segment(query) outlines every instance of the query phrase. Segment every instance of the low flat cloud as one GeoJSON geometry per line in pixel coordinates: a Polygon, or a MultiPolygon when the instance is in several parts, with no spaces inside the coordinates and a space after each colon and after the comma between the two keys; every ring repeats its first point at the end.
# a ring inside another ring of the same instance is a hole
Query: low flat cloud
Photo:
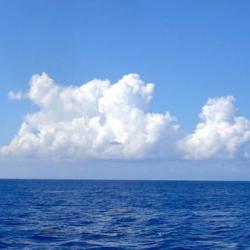
{"type": "Polygon", "coordinates": [[[79,86],[70,86],[64,87],[59,85],[44,72],[40,75],[34,75],[31,80],[29,89],[26,93],[20,92],[9,92],[9,98],[19,100],[24,98],[28,99],[37,106],[37,111],[26,116],[22,123],[18,132],[9,144],[0,149],[1,156],[18,156],[28,158],[52,158],[80,160],[85,159],[117,159],[134,160],[157,159],[173,160],[232,159],[248,157],[250,152],[245,151],[250,141],[250,121],[246,118],[239,115],[235,105],[235,98],[230,96],[210,98],[203,107],[200,116],[200,121],[193,132],[184,131],[174,116],[168,112],[162,113],[155,113],[150,111],[150,105],[154,92],[154,84],[144,82],[138,74],[130,74],[123,76],[120,80],[113,84],[108,80],[95,79],[79,86]]]}

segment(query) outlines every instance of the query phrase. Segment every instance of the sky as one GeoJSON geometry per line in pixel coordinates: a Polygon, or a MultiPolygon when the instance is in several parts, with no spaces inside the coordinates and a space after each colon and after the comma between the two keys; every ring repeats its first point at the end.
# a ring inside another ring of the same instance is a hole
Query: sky
{"type": "Polygon", "coordinates": [[[250,113],[249,104],[250,82],[250,30],[249,1],[166,1],[112,0],[34,1],[0,0],[0,129],[0,178],[84,178],[127,179],[223,179],[250,180],[250,145],[250,113]]]}

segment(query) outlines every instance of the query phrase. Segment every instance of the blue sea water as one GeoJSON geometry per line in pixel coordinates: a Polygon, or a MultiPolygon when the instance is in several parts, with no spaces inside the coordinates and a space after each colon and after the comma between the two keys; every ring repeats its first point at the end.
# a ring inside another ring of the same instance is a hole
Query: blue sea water
{"type": "Polygon", "coordinates": [[[167,181],[85,181],[55,180],[0,180],[0,248],[7,249],[195,249],[199,250],[208,249],[250,249],[250,182],[189,182],[167,181]]]}

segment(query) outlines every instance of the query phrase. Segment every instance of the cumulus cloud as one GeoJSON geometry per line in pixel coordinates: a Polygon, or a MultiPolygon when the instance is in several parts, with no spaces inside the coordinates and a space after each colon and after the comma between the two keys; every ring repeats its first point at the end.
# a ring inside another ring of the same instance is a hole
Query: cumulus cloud
{"type": "Polygon", "coordinates": [[[200,116],[201,120],[192,133],[183,132],[175,117],[167,112],[163,114],[150,112],[150,105],[154,92],[154,84],[145,82],[136,74],[130,74],[123,76],[120,80],[113,84],[108,80],[95,79],[79,86],[70,86],[64,87],[59,85],[44,72],[40,75],[34,75],[30,82],[30,88],[26,93],[20,92],[9,92],[9,98],[19,100],[24,98],[28,99],[37,106],[37,111],[27,115],[22,123],[18,132],[9,145],[0,148],[1,155],[35,158],[40,157],[58,159],[64,158],[77,160],[86,159],[179,159],[186,159],[196,160],[205,159],[231,159],[240,156],[249,159],[250,151],[250,121],[239,115],[234,103],[235,99],[231,96],[209,99],[207,103],[202,109],[200,116]]]}
{"type": "MultiPolygon", "coordinates": [[[[1,150],[2,154],[11,154],[27,156],[42,156],[65,157],[81,159],[90,158],[113,158],[132,159],[152,157],[175,157],[176,151],[176,143],[180,133],[180,129],[175,118],[168,113],[162,114],[149,112],[150,104],[154,90],[154,85],[150,83],[145,84],[138,74],[132,74],[126,75],[113,85],[107,80],[93,80],[78,87],[71,86],[67,87],[58,86],[46,73],[32,76],[29,91],[25,94],[30,101],[38,106],[38,111],[34,113],[27,115],[22,124],[18,133],[8,146],[3,147],[1,150]]],[[[18,97],[13,94],[12,97],[18,97]]]]}
{"type": "Polygon", "coordinates": [[[231,96],[208,99],[207,105],[203,106],[200,116],[201,122],[197,126],[194,132],[188,135],[179,142],[179,148],[184,154],[184,158],[191,159],[229,158],[233,158],[241,153],[243,157],[249,155],[245,152],[241,152],[242,146],[250,141],[250,121],[243,117],[237,115],[237,110],[234,105],[235,98],[231,96]]]}

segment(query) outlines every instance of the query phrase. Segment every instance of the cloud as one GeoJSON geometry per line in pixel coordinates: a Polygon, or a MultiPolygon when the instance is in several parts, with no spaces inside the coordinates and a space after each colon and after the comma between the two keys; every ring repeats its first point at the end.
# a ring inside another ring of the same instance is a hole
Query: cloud
{"type": "Polygon", "coordinates": [[[231,96],[208,99],[207,105],[203,106],[200,116],[201,121],[197,126],[195,130],[192,134],[187,135],[184,139],[179,142],[179,148],[184,154],[184,158],[189,159],[203,159],[220,158],[224,159],[227,158],[231,159],[237,156],[247,156],[247,152],[241,152],[242,147],[248,142],[250,141],[250,121],[243,117],[237,115],[237,110],[234,105],[235,98],[231,96]]]}
{"type": "Polygon", "coordinates": [[[10,91],[8,94],[8,98],[11,100],[17,100],[19,101],[25,99],[26,96],[25,95],[22,91],[14,92],[15,91],[10,91]]]}
{"type": "Polygon", "coordinates": [[[124,159],[128,160],[149,159],[181,160],[234,159],[240,157],[250,159],[250,121],[239,115],[234,103],[235,99],[231,96],[209,99],[207,103],[202,109],[200,120],[193,133],[184,132],[173,115],[168,112],[163,114],[150,112],[150,105],[154,92],[154,84],[145,82],[136,74],[130,74],[123,76],[120,80],[113,84],[108,80],[95,79],[79,86],[68,86],[64,87],[59,85],[44,72],[40,75],[34,75],[31,80],[29,89],[26,93],[20,92],[8,94],[11,99],[28,99],[37,106],[37,111],[27,115],[23,121],[17,134],[9,144],[0,149],[1,155],[31,158],[84,160],[89,159],[124,159]]]}
{"type": "MultiPolygon", "coordinates": [[[[180,129],[175,118],[168,113],[162,114],[150,112],[150,104],[154,91],[154,85],[150,83],[145,84],[138,74],[132,74],[126,75],[113,85],[107,80],[100,80],[96,79],[77,87],[72,86],[64,87],[59,86],[46,73],[32,76],[29,91],[25,94],[29,100],[38,107],[38,111],[26,116],[17,134],[8,146],[3,147],[1,150],[2,154],[35,157],[51,157],[80,159],[93,158],[100,158],[137,159],[155,157],[164,157],[171,158],[176,157],[176,143],[180,133],[180,129]]],[[[13,94],[12,97],[18,97],[13,94]]]]}

